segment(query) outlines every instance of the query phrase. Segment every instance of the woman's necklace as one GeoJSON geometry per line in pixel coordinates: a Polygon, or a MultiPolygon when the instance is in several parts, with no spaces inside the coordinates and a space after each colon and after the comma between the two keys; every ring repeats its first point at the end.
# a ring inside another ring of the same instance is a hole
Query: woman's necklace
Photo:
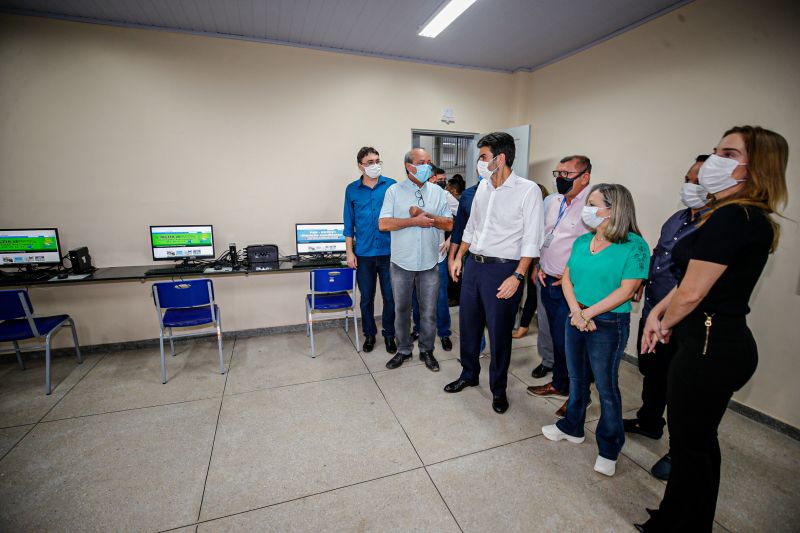
{"type": "Polygon", "coordinates": [[[596,254],[607,246],[608,242],[606,239],[595,234],[590,243],[590,254],[596,254]]]}

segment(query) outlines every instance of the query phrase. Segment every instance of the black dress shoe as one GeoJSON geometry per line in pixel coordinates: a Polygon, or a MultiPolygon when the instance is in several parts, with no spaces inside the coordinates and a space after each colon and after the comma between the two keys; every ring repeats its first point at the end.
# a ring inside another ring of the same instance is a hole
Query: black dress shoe
{"type": "Polygon", "coordinates": [[[365,340],[363,346],[363,352],[367,353],[371,352],[374,348],[376,341],[376,340],[375,336],[365,336],[365,340]]]}
{"type": "Polygon", "coordinates": [[[397,351],[397,345],[394,337],[385,337],[384,339],[387,353],[392,354],[396,353],[397,351]]]}
{"type": "Polygon", "coordinates": [[[475,380],[467,380],[460,378],[459,379],[448,384],[444,387],[444,391],[450,393],[456,393],[461,392],[464,388],[478,386],[479,383],[477,379],[475,380]]]}
{"type": "Polygon", "coordinates": [[[665,481],[668,481],[670,476],[672,466],[671,457],[669,453],[657,461],[651,469],[651,474],[658,479],[665,481]]]}
{"type": "Polygon", "coordinates": [[[534,368],[531,374],[532,378],[542,378],[544,377],[553,370],[549,367],[546,367],[543,363],[534,368]]]}
{"type": "Polygon", "coordinates": [[[420,352],[420,360],[424,361],[426,367],[430,370],[436,372],[440,370],[438,362],[435,358],[432,352],[420,352]]]}
{"type": "Polygon", "coordinates": [[[644,426],[638,418],[631,419],[623,419],[624,432],[629,433],[635,433],[656,440],[660,439],[663,434],[663,429],[655,429],[644,426]]]}
{"type": "Polygon", "coordinates": [[[504,395],[494,395],[492,403],[492,407],[495,412],[501,414],[505,413],[509,407],[509,403],[507,397],[504,395]]]}
{"type": "Polygon", "coordinates": [[[451,341],[450,337],[444,336],[446,337],[441,337],[441,341],[442,347],[444,351],[451,351],[453,347],[452,341],[451,341]]]}
{"type": "Polygon", "coordinates": [[[400,367],[404,361],[411,359],[412,354],[406,354],[398,353],[386,363],[386,368],[390,369],[394,369],[400,367]]]}

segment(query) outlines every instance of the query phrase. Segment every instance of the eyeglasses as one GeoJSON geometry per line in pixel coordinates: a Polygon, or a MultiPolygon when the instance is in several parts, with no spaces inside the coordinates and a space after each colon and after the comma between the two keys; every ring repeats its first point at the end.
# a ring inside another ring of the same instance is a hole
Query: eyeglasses
{"type": "Polygon", "coordinates": [[[383,162],[380,160],[370,160],[360,164],[365,167],[370,166],[375,164],[382,165],[383,162]]]}
{"type": "Polygon", "coordinates": [[[417,190],[416,192],[415,190],[415,195],[417,198],[418,206],[423,208],[425,204],[421,190],[417,190]]]}
{"type": "Polygon", "coordinates": [[[554,170],[553,172],[552,170],[553,177],[558,178],[563,178],[568,179],[570,174],[582,174],[586,172],[586,170],[578,171],[562,171],[554,170]]]}

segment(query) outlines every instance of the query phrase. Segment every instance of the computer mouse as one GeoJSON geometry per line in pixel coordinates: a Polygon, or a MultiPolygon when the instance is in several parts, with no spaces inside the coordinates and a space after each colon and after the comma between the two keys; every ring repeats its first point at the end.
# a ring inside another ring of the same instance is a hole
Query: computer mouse
{"type": "Polygon", "coordinates": [[[65,279],[69,277],[69,274],[65,272],[57,275],[57,279],[65,279]]]}

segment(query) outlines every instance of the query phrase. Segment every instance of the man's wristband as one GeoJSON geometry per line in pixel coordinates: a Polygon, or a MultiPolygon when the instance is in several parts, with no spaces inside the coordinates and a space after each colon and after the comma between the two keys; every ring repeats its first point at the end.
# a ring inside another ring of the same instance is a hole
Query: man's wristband
{"type": "Polygon", "coordinates": [[[524,275],[519,273],[515,271],[513,274],[516,279],[521,282],[524,281],[525,277],[524,275]]]}

